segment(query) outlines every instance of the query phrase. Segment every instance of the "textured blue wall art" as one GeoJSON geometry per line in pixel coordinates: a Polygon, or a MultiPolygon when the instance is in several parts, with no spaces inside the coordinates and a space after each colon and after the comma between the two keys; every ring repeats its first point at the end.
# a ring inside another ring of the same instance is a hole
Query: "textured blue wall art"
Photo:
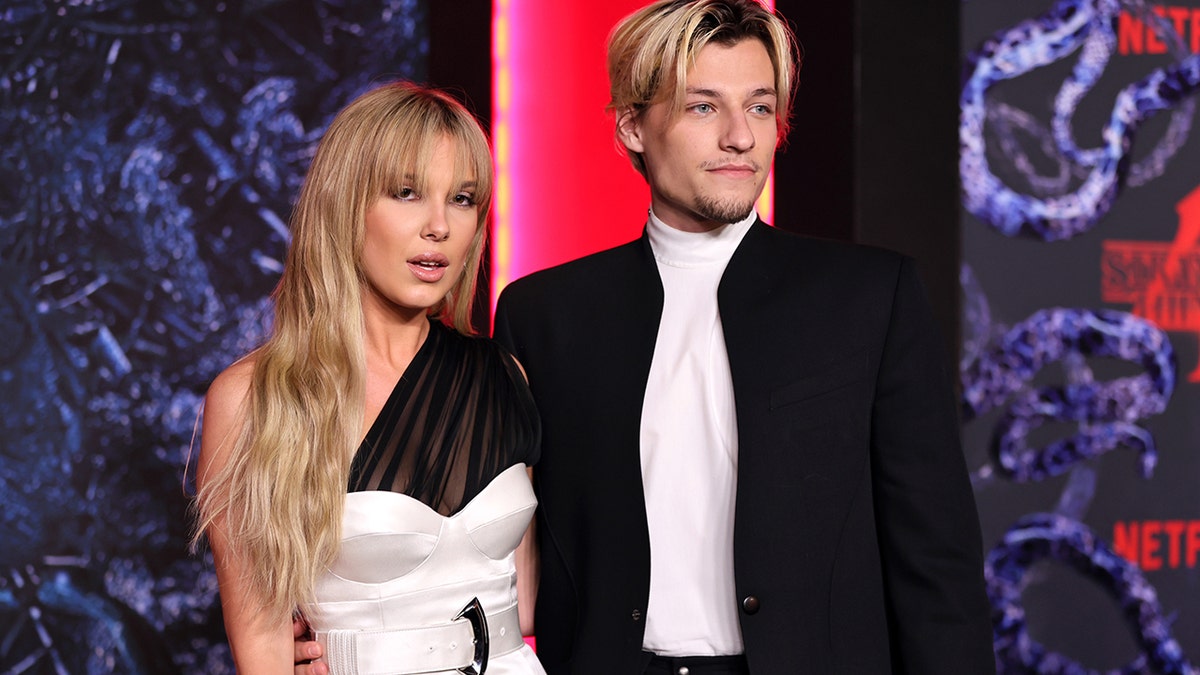
{"type": "Polygon", "coordinates": [[[210,563],[187,552],[189,525],[184,475],[202,396],[211,377],[258,342],[270,313],[266,297],[277,278],[286,244],[290,206],[324,126],[342,105],[377,81],[424,78],[428,41],[425,3],[417,0],[245,0],[225,2],[182,0],[11,0],[0,7],[0,345],[0,672],[99,673],[231,672],[210,563]]]}

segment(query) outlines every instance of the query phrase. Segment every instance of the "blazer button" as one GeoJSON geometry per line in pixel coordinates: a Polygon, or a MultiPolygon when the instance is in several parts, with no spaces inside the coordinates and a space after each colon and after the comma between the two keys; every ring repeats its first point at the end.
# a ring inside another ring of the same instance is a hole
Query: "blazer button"
{"type": "Polygon", "coordinates": [[[759,611],[760,605],[759,599],[753,595],[748,595],[742,601],[742,607],[744,612],[749,615],[753,615],[759,611]]]}
{"type": "Polygon", "coordinates": [[[639,622],[642,617],[642,613],[640,609],[633,609],[631,617],[634,622],[639,622]]]}

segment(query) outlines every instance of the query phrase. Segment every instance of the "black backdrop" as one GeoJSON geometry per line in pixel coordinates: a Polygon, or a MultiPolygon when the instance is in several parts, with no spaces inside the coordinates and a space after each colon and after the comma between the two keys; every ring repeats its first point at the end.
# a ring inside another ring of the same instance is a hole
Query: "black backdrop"
{"type": "Polygon", "coordinates": [[[1200,149],[1193,126],[1200,67],[1200,5],[1193,0],[1159,3],[1022,0],[964,3],[962,28],[965,57],[962,88],[963,274],[964,307],[962,361],[966,450],[982,514],[1000,672],[1064,672],[1107,671],[1195,673],[1200,655],[1200,502],[1195,488],[1200,475],[1197,358],[1200,288],[1195,270],[1200,220],[1200,149]],[[1167,18],[1155,29],[1156,11],[1167,18]]]}

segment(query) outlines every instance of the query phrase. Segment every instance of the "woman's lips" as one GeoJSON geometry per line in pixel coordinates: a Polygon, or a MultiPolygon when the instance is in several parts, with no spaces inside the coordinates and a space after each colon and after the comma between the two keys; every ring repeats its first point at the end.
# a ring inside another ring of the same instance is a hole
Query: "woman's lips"
{"type": "Polygon", "coordinates": [[[424,282],[433,283],[441,280],[444,276],[449,264],[449,260],[444,254],[429,252],[417,255],[407,261],[407,266],[415,277],[424,282]]]}

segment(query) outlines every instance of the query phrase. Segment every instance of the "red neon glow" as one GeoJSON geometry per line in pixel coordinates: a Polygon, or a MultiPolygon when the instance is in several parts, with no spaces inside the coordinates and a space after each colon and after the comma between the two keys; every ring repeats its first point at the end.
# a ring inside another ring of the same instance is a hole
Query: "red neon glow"
{"type": "MultiPolygon", "coordinates": [[[[493,4],[493,126],[497,180],[493,222],[492,304],[508,283],[526,274],[629,241],[641,234],[650,197],[644,180],[631,166],[614,139],[612,117],[604,111],[609,98],[604,49],[609,32],[620,19],[646,4],[645,0],[614,0],[590,3],[495,0],[493,4]]],[[[760,216],[772,222],[773,175],[758,203],[760,216]]]]}

